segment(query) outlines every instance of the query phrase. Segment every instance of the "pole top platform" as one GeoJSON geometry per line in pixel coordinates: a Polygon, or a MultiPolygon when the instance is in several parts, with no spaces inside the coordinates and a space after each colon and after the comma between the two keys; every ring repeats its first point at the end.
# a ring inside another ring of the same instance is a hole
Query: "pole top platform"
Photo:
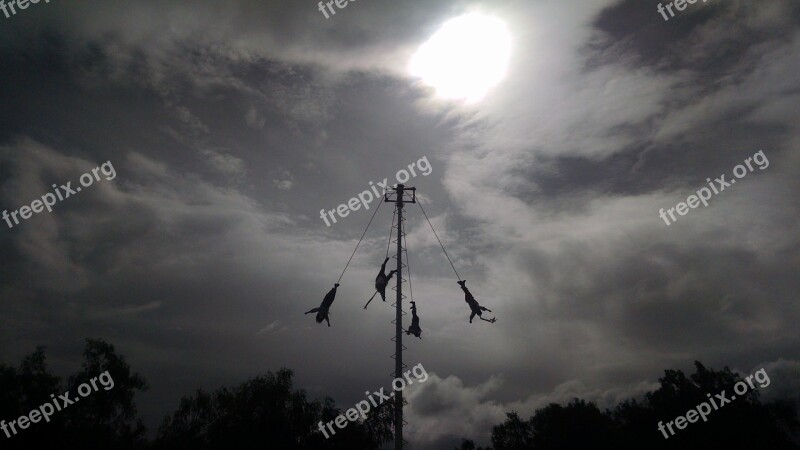
{"type": "Polygon", "coordinates": [[[416,187],[407,187],[403,184],[397,184],[396,187],[392,188],[393,193],[388,192],[384,194],[384,202],[399,202],[400,198],[398,198],[397,194],[402,192],[402,203],[416,203],[416,187]],[[394,195],[392,198],[392,193],[394,195]]]}

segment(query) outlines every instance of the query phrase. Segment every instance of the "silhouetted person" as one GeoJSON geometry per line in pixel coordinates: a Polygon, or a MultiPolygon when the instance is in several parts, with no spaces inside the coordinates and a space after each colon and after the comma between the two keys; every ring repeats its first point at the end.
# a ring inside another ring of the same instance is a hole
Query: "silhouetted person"
{"type": "Polygon", "coordinates": [[[334,287],[326,294],[321,304],[318,308],[314,308],[306,312],[305,314],[313,313],[316,312],[316,322],[321,324],[324,319],[330,328],[329,314],[329,310],[331,306],[334,301],[336,293],[339,283],[336,283],[334,287]]]}
{"type": "Polygon", "coordinates": [[[391,270],[387,276],[385,273],[385,267],[390,258],[387,257],[381,267],[380,273],[376,276],[375,287],[376,291],[381,294],[382,299],[385,303],[386,300],[385,295],[385,291],[389,281],[392,277],[396,270],[391,270]]]}
{"type": "Polygon", "coordinates": [[[417,310],[415,302],[411,302],[412,319],[412,323],[407,332],[407,336],[412,334],[421,339],[421,335],[422,331],[419,325],[419,318],[417,314],[417,310]]]}
{"type": "Polygon", "coordinates": [[[461,287],[465,294],[465,300],[468,304],[472,312],[469,320],[471,324],[476,315],[478,315],[480,319],[494,324],[497,318],[487,319],[482,318],[482,311],[493,312],[487,308],[481,306],[475,299],[467,287],[465,286],[466,280],[462,280],[457,282],[461,287]]]}
{"type": "Polygon", "coordinates": [[[389,281],[392,277],[396,270],[391,270],[388,275],[385,272],[385,267],[390,258],[388,256],[383,263],[380,271],[376,278],[375,282],[375,286],[376,292],[369,300],[363,309],[367,309],[367,307],[377,293],[381,293],[380,294],[384,303],[386,300],[385,295],[385,291],[389,281]]]}

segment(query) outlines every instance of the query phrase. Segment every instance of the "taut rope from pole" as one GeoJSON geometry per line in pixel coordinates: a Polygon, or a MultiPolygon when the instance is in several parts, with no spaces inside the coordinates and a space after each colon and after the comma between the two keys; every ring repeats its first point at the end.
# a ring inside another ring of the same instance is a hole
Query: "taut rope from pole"
{"type": "Polygon", "coordinates": [[[387,244],[386,257],[387,259],[389,256],[389,250],[391,243],[391,238],[393,233],[395,217],[396,217],[396,212],[397,211],[393,212],[392,222],[390,228],[390,232],[387,244]]]}
{"type": "Polygon", "coordinates": [[[337,284],[340,282],[350,263],[359,246],[363,239],[371,224],[375,217],[383,202],[381,202],[377,206],[373,215],[364,231],[348,261],[344,269],[337,282],[337,284]]]}
{"type": "Polygon", "coordinates": [[[417,203],[422,211],[422,212],[426,219],[435,236],[441,247],[451,266],[455,273],[459,281],[462,281],[457,271],[444,246],[438,236],[432,224],[424,210],[419,199],[417,199],[417,203]]]}
{"type": "Polygon", "coordinates": [[[404,244],[405,246],[406,260],[405,260],[407,268],[409,285],[409,292],[411,301],[413,302],[413,289],[411,281],[410,259],[408,255],[408,247],[406,234],[404,234],[403,237],[404,244]]]}
{"type": "MultiPolygon", "coordinates": [[[[387,244],[386,257],[388,260],[389,256],[389,250],[391,243],[391,239],[393,232],[394,227],[394,223],[396,216],[396,212],[397,211],[393,212],[392,223],[391,222],[390,232],[387,244]]],[[[375,292],[365,305],[363,309],[367,309],[368,306],[376,295],[377,295],[378,291],[376,290],[375,292]]]]}

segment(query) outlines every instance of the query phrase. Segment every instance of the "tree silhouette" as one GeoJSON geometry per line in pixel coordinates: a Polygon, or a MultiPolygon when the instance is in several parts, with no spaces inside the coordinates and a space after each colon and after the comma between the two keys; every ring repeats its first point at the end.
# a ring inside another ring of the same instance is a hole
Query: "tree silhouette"
{"type": "Polygon", "coordinates": [[[478,446],[471,440],[467,439],[462,439],[462,442],[460,446],[455,449],[456,450],[491,450],[490,448],[486,448],[478,446]]]}
{"type": "Polygon", "coordinates": [[[69,398],[76,398],[79,385],[108,370],[115,387],[107,391],[102,387],[75,403],[53,413],[48,423],[42,419],[38,423],[31,423],[27,429],[19,429],[9,438],[0,433],[3,449],[23,449],[53,447],[91,449],[130,449],[145,448],[144,428],[137,416],[133,398],[136,392],[146,389],[145,381],[137,374],[132,374],[129,367],[122,357],[116,354],[114,347],[101,340],[87,339],[82,370],[72,375],[65,384],[47,369],[44,347],[38,347],[35,352],[24,358],[18,369],[0,364],[0,418],[9,422],[29,413],[44,404],[54,402],[53,398],[69,391],[69,398]]]}
{"type": "Polygon", "coordinates": [[[565,406],[551,404],[539,410],[527,421],[521,420],[516,413],[508,413],[505,422],[492,428],[492,440],[495,450],[515,450],[532,449],[539,450],[562,449],[609,448],[625,450],[646,449],[679,449],[684,450],[715,449],[734,450],[743,449],[798,450],[800,446],[791,440],[800,428],[794,406],[786,401],[763,405],[756,390],[750,390],[709,414],[706,423],[699,419],[666,438],[657,427],[659,421],[666,423],[708,401],[708,394],[715,395],[725,390],[730,398],[734,385],[743,379],[728,368],[718,371],[708,369],[695,361],[696,372],[688,377],[680,371],[666,370],[658,389],[645,395],[642,400],[627,400],[613,409],[602,412],[593,404],[576,399],[565,406]]]}
{"type": "Polygon", "coordinates": [[[507,419],[503,424],[493,427],[492,442],[496,449],[511,450],[521,450],[534,448],[538,450],[570,449],[587,448],[591,446],[602,448],[612,448],[614,427],[613,421],[602,413],[594,404],[576,399],[565,406],[552,404],[536,411],[535,415],[528,421],[521,420],[516,412],[507,413],[507,419]]]}
{"type": "Polygon", "coordinates": [[[749,390],[743,395],[735,395],[732,387],[743,378],[726,367],[719,371],[708,369],[696,361],[694,374],[688,377],[680,371],[666,370],[665,376],[659,379],[660,387],[656,391],[648,393],[642,402],[626,401],[616,407],[612,414],[619,427],[622,444],[621,448],[638,448],[642,445],[656,449],[672,449],[679,448],[688,450],[713,448],[738,449],[767,448],[777,450],[800,448],[797,444],[791,441],[791,433],[798,429],[797,417],[793,407],[783,403],[761,404],[757,390],[749,390]],[[659,421],[667,422],[684,415],[702,403],[710,403],[708,394],[714,396],[724,390],[728,398],[734,394],[736,399],[712,411],[705,422],[701,420],[687,425],[685,429],[676,431],[674,436],[667,432],[667,440],[656,428],[659,421]]]}
{"type": "MultiPolygon", "coordinates": [[[[45,348],[40,346],[30,355],[24,358],[18,368],[0,365],[0,419],[4,419],[8,422],[28,413],[42,404],[51,401],[50,394],[63,392],[59,380],[47,370],[45,354],[45,348]]],[[[10,438],[0,431],[0,438],[3,442],[2,448],[22,448],[32,445],[55,445],[64,435],[64,416],[52,418],[48,428],[56,433],[37,433],[31,430],[18,430],[18,435],[13,435],[9,429],[10,438]]]]}
{"type": "Polygon", "coordinates": [[[393,439],[393,412],[390,401],[372,409],[365,419],[352,422],[326,440],[318,427],[319,422],[331,422],[341,413],[330,398],[309,401],[304,390],[294,390],[292,386],[293,373],[286,369],[256,377],[233,388],[223,388],[209,394],[199,389],[194,395],[182,399],[177,410],[165,419],[154,442],[150,443],[144,439],[145,429],[138,417],[134,399],[135,394],[148,386],[142,377],[132,372],[124,358],[117,354],[113,346],[101,340],[87,339],[82,367],[63,382],[48,370],[44,347],[39,347],[16,367],[0,364],[0,418],[9,422],[25,415],[68,391],[70,400],[78,397],[78,387],[107,371],[115,384],[107,390],[96,380],[99,389],[51,415],[49,422],[40,421],[16,432],[9,439],[0,431],[1,449],[61,448],[91,450],[163,448],[176,449],[249,449],[260,444],[265,448],[338,450],[343,449],[376,449],[393,439]]]}
{"type": "Polygon", "coordinates": [[[613,421],[602,413],[595,405],[579,399],[575,399],[564,407],[553,404],[537,411],[530,421],[530,425],[533,430],[533,447],[539,450],[548,450],[597,447],[602,448],[613,448],[613,421]]]}
{"type": "Polygon", "coordinates": [[[136,392],[147,390],[147,384],[141,376],[132,372],[129,366],[121,356],[117,355],[113,346],[101,340],[87,339],[81,371],[70,376],[65,392],[76,393],[80,385],[105,372],[109,373],[114,382],[113,388],[107,389],[102,387],[64,411],[70,413],[65,416],[67,420],[66,424],[72,441],[91,448],[102,448],[114,444],[128,448],[132,446],[141,447],[144,443],[145,428],[137,414],[137,410],[133,400],[136,392]]]}
{"type": "MultiPolygon", "coordinates": [[[[134,373],[113,346],[101,340],[86,339],[83,367],[63,382],[48,370],[44,347],[39,347],[16,367],[0,364],[0,418],[8,423],[52,401],[54,397],[69,391],[70,398],[77,398],[78,387],[105,372],[113,378],[114,388],[101,387],[77,402],[53,414],[48,422],[35,423],[8,438],[0,431],[1,449],[61,448],[89,450],[188,449],[247,449],[259,447],[287,450],[302,449],[327,450],[353,449],[376,450],[393,439],[393,411],[391,401],[370,410],[365,419],[357,419],[326,439],[317,424],[330,422],[342,413],[331,398],[309,400],[304,390],[293,389],[293,372],[287,369],[259,376],[231,388],[222,388],[210,393],[200,390],[181,400],[176,411],[166,417],[153,442],[146,442],[134,401],[135,394],[148,387],[142,377],[134,373]]],[[[537,410],[529,420],[524,420],[515,412],[507,413],[505,421],[493,427],[491,438],[494,450],[565,450],[593,448],[623,450],[654,449],[706,450],[710,449],[733,450],[743,449],[799,450],[800,425],[794,405],[789,402],[761,403],[757,390],[752,389],[708,414],[706,422],[698,420],[665,439],[657,423],[673,421],[724,390],[730,398],[735,384],[744,380],[727,367],[716,372],[695,361],[695,373],[689,376],[680,371],[666,370],[658,388],[639,399],[625,401],[610,410],[602,411],[592,403],[576,398],[565,405],[551,404],[537,410]]],[[[486,450],[465,439],[457,450],[486,450]]]]}
{"type": "Polygon", "coordinates": [[[321,401],[308,401],[305,391],[292,389],[292,370],[282,369],[275,374],[269,373],[265,376],[259,376],[233,388],[222,388],[213,393],[197,391],[194,396],[183,398],[177,411],[166,418],[159,431],[155,448],[174,449],[216,449],[220,448],[243,449],[256,447],[288,449],[378,449],[381,444],[392,440],[392,419],[391,410],[386,408],[387,403],[370,412],[366,420],[350,423],[343,429],[326,439],[318,428],[319,422],[327,423],[340,414],[329,397],[321,401]]]}
{"type": "Polygon", "coordinates": [[[499,425],[494,426],[492,430],[492,443],[496,449],[507,450],[523,450],[532,448],[533,442],[533,430],[532,426],[529,422],[522,420],[516,412],[506,413],[507,418],[505,422],[499,425]]]}

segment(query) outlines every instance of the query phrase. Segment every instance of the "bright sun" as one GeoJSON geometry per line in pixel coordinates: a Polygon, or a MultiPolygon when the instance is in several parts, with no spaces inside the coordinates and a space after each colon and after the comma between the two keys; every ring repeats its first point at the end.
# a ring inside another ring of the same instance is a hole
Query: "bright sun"
{"type": "Polygon", "coordinates": [[[438,96],[449,99],[459,99],[471,102],[479,100],[495,85],[501,81],[506,72],[511,50],[511,37],[504,23],[496,18],[478,14],[468,14],[448,21],[425,43],[419,48],[410,61],[409,68],[411,74],[422,79],[426,84],[436,89],[438,96]]]}

